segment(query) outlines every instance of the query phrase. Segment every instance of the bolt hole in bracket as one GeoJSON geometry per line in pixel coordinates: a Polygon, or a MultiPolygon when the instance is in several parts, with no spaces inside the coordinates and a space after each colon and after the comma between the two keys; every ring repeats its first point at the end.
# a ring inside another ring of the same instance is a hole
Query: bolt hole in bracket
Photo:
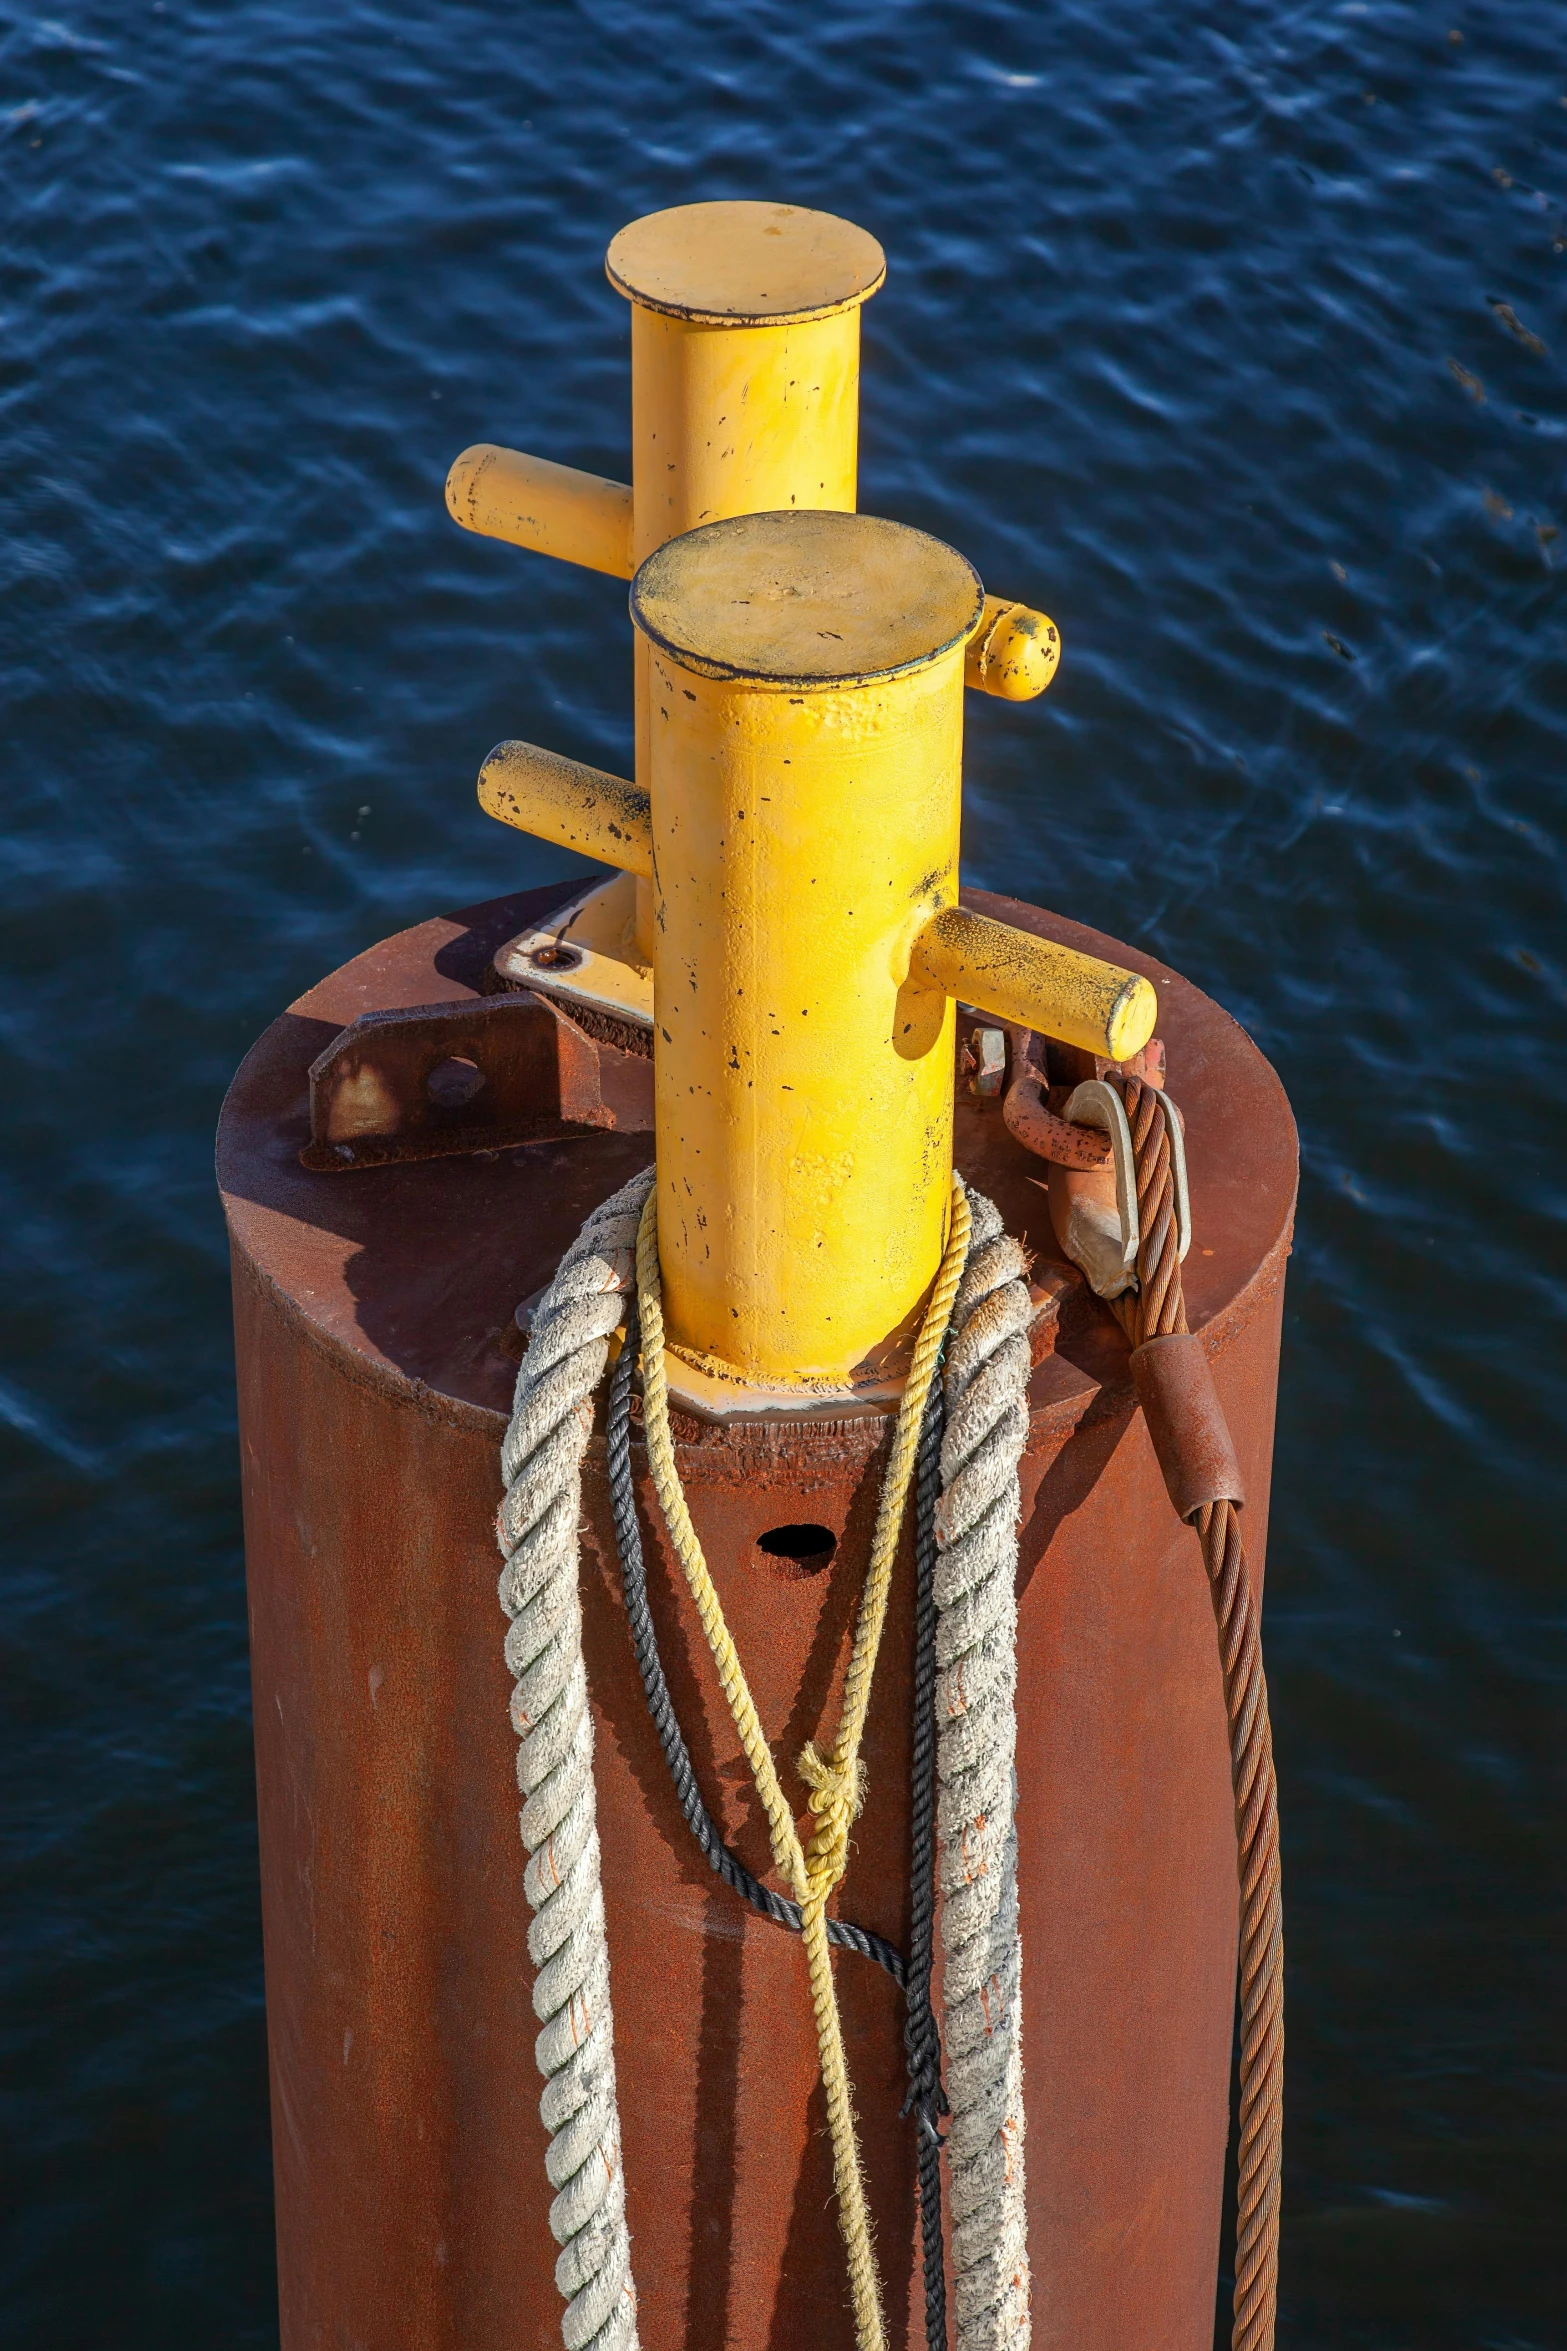
{"type": "Polygon", "coordinates": [[[436,1064],[426,1079],[426,1090],[432,1102],[445,1109],[456,1110],[474,1100],[487,1084],[485,1075],[470,1057],[455,1055],[436,1064]]]}
{"type": "Polygon", "coordinates": [[[641,1131],[652,1125],[651,1064],[601,1046],[548,997],[520,990],[506,995],[368,1012],[333,1040],[309,1071],[310,1140],[299,1156],[307,1169],[336,1173],[395,1163],[571,1139],[597,1130],[641,1131]],[[604,1080],[614,1070],[613,1100],[605,1100],[604,1080]]]}
{"type": "Polygon", "coordinates": [[[494,957],[494,971],[506,987],[531,986],[546,991],[588,1030],[623,1037],[629,1050],[651,1041],[653,1026],[653,972],[637,943],[637,887],[634,875],[621,873],[589,884],[550,916],[547,923],[532,927],[504,944],[494,957]]]}

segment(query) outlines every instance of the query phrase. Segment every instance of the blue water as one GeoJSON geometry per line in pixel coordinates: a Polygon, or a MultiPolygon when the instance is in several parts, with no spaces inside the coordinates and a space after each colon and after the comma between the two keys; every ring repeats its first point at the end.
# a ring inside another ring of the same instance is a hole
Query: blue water
{"type": "Polygon", "coordinates": [[[103,1],[55,18],[1,13],[0,658],[6,757],[0,1330],[5,1496],[4,2339],[18,2351],[197,2351],[274,2342],[262,1997],[225,1259],[208,1146],[224,1082],[258,1028],[324,969],[409,921],[564,869],[475,808],[477,761],[505,733],[621,767],[630,759],[624,588],[458,534],[440,497],[449,458],[481,437],[624,473],[627,312],[600,272],[608,237],[637,213],[698,196],[771,195],[846,212],[887,245],[889,284],[867,310],[862,502],[957,542],[993,584],[1050,610],[1067,653],[1044,705],[970,704],[965,872],[1147,945],[1231,1006],[1280,1067],[1299,1115],[1306,1163],[1288,1320],[1267,1622],[1286,1840],[1291,2041],[1281,2341],[1292,2351],[1542,2351],[1567,2342],[1562,2084],[1563,1313],[1567,456],[1567,19],[1559,5],[1329,3],[696,5],[103,1]]]}

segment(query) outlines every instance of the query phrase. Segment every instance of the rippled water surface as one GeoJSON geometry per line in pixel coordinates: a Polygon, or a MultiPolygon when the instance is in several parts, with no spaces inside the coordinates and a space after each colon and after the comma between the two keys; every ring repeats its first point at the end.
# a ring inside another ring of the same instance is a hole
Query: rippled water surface
{"type": "Polygon", "coordinates": [[[778,195],[850,214],[887,245],[892,274],[866,314],[863,503],[935,531],[1062,624],[1063,672],[1038,708],[969,703],[966,878],[1044,901],[1149,946],[1232,1007],[1280,1067],[1300,1118],[1306,1171],[1290,1289],[1268,1623],[1285,1825],[1291,2000],[1284,2344],[1540,2351],[1567,2341],[1562,2232],[1563,1124],[1567,25],[1558,0],[1499,5],[1257,4],[674,5],[154,0],[0,19],[3,857],[5,1618],[5,2337],[19,2351],[264,2345],[274,2340],[259,1935],[224,1238],[208,1171],[221,1090],[254,1033],[314,977],[391,928],[562,869],[476,810],[476,762],[506,732],[618,766],[630,761],[624,588],[458,534],[440,498],[448,459],[478,437],[625,472],[628,320],[600,259],[625,219],[694,196],[778,195]]]}

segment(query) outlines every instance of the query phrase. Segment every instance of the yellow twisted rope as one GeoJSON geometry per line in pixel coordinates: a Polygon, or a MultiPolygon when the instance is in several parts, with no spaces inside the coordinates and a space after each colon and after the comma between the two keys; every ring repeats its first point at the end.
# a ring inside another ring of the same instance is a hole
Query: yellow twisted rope
{"type": "Polygon", "coordinates": [[[799,1904],[831,2136],[840,2227],[846,2251],[859,2351],[886,2351],[881,2296],[826,1929],[826,1904],[846,1870],[850,1826],[862,1805],[864,1789],[859,1753],[924,1411],[969,1247],[970,1213],[962,1179],[954,1174],[947,1243],[899,1407],[873,1538],[836,1735],[826,1759],[811,1741],[797,1760],[817,1825],[804,1849],[685,1501],[670,1429],[654,1193],[649,1195],[638,1229],[637,1274],[642,1335],[644,1424],[651,1474],[672,1543],[690,1588],[769,1827],[774,1862],[799,1904]]]}

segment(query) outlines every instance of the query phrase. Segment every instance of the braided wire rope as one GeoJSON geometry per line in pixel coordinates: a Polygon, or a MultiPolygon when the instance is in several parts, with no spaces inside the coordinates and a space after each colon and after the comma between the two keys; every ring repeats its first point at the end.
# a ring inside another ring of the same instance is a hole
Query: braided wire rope
{"type": "Polygon", "coordinates": [[[921,1428],[915,1478],[915,1610],[912,1687],[911,1830],[911,1924],[906,1997],[905,2049],[909,2088],[901,2111],[916,2117],[916,2150],[927,2351],[947,2351],[947,2328],[940,2119],[949,2111],[941,2080],[941,2040],[931,1997],[934,1956],[936,1881],[935,1567],[937,1555],[935,1521],[941,1478],[941,1450],[945,1421],[942,1381],[932,1380],[921,1428]]]}
{"type": "Polygon", "coordinates": [[[504,1656],[515,1681],[510,1712],[517,1735],[525,1895],[533,1912],[527,1946],[535,1970],[536,2060],[545,2082],[539,2109],[549,2137],[545,2169],[554,2193],[549,2225],[561,2249],[554,2275],[566,2305],[560,2323],[566,2351],[638,2351],[636,2303],[626,2222],[609,1977],[578,1578],[582,1459],[594,1418],[594,1399],[634,1276],[636,1235],[653,1179],[651,1169],[634,1178],[590,1216],[566,1253],[536,1313],[501,1454],[505,1490],[496,1526],[504,1561],[498,1593],[509,1623],[504,1656]]]}
{"type": "Polygon", "coordinates": [[[947,2097],[952,2115],[947,2135],[957,2351],[1027,2351],[1031,2330],[1026,2220],[1016,1825],[1016,1593],[1021,1455],[1028,1431],[1031,1307],[1023,1255],[991,1201],[971,1192],[972,1239],[953,1309],[944,1374],[945,1427],[940,1454],[941,1496],[933,1516],[938,1554],[934,1574],[938,1800],[947,2097]]]}
{"type": "MultiPolygon", "coordinates": [[[[1193,1520],[1202,1549],[1217,1627],[1230,1745],[1240,1892],[1239,1993],[1241,2010],[1236,2262],[1231,2351],[1272,2351],[1275,2336],[1282,2152],[1284,2026],[1282,1901],[1276,1784],[1259,1618],[1236,1507],[1223,1499],[1198,1508],[1193,1520]]],[[[1115,1303],[1134,1347],[1147,1339],[1187,1331],[1176,1227],[1168,1113],[1158,1090],[1133,1076],[1122,1081],[1132,1138],[1141,1228],[1137,1293],[1115,1303]]]]}
{"type": "MultiPolygon", "coordinates": [[[[608,1481],[629,1631],[649,1710],[683,1816],[710,1868],[720,1880],[760,1913],[796,1934],[803,1930],[801,1905],[762,1883],[727,1845],[703,1798],[667,1683],[649,1601],[643,1545],[635,1504],[631,1449],[631,1401],[640,1344],[640,1309],[634,1293],[625,1300],[625,1336],[611,1376],[607,1407],[606,1440],[608,1481]]],[[[825,1924],[829,1941],[874,1960],[902,1986],[908,1974],[904,1955],[887,1939],[852,1922],[831,1917],[825,1924]]]]}
{"type": "Polygon", "coordinates": [[[811,1741],[797,1760],[817,1825],[803,1847],[681,1488],[669,1424],[655,1202],[649,1195],[637,1240],[637,1283],[643,1329],[644,1424],[650,1467],[670,1538],[693,1595],[770,1830],[775,1862],[799,1901],[833,2155],[835,2189],[860,2351],[886,2351],[880,2288],[826,1928],[825,1906],[846,1867],[849,1830],[863,1797],[860,1746],[924,1409],[969,1248],[970,1213],[963,1181],[954,1176],[947,1245],[925,1315],[895,1422],[835,1737],[826,1755],[811,1741]]]}

